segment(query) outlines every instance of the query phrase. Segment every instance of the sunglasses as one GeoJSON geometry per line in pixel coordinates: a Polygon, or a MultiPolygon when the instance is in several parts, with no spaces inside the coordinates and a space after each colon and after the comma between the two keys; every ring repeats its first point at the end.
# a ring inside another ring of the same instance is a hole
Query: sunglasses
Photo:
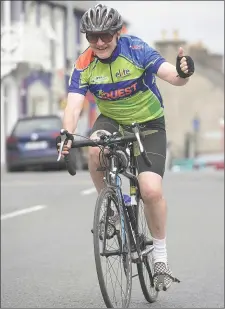
{"type": "Polygon", "coordinates": [[[86,35],[86,39],[87,39],[89,43],[96,44],[98,42],[99,38],[105,43],[110,43],[113,39],[113,37],[115,33],[116,32],[112,33],[106,32],[108,33],[87,33],[86,35]]]}

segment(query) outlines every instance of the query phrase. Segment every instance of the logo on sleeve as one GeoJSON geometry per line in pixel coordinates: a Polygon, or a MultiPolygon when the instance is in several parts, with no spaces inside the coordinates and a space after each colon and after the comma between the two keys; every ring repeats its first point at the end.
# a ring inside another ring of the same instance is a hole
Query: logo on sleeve
{"type": "Polygon", "coordinates": [[[130,45],[131,49],[137,50],[142,49],[145,47],[142,45],[132,45],[131,47],[130,45]]]}

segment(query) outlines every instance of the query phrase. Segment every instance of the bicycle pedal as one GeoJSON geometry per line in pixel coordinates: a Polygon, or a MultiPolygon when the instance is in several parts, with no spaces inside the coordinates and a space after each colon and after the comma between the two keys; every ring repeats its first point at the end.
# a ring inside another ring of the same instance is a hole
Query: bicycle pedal
{"type": "Polygon", "coordinates": [[[156,287],[155,288],[157,292],[158,292],[163,289],[165,292],[165,288],[166,288],[164,284],[164,275],[159,275],[158,277],[158,281],[156,287]]]}
{"type": "Polygon", "coordinates": [[[155,288],[156,291],[159,292],[163,290],[164,291],[166,291],[166,287],[164,285],[162,288],[162,285],[159,289],[159,283],[155,288]]]}

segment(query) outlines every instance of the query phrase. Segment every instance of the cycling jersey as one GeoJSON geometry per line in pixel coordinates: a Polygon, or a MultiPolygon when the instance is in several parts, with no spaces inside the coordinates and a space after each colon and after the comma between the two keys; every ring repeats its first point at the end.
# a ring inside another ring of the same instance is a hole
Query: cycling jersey
{"type": "Polygon", "coordinates": [[[166,61],[157,51],[150,47],[142,40],[134,36],[122,35],[118,41],[117,46],[110,59],[103,60],[96,57],[90,47],[80,55],[76,62],[70,78],[68,91],[85,95],[88,90],[94,95],[96,102],[101,113],[106,116],[115,120],[119,123],[128,125],[134,122],[140,123],[159,118],[164,115],[163,101],[160,93],[157,87],[155,74],[156,74],[160,65],[166,61]]]}

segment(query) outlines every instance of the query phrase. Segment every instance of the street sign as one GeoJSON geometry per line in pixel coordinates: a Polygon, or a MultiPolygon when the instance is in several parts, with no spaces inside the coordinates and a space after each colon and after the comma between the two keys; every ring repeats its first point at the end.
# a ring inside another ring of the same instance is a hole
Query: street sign
{"type": "Polygon", "coordinates": [[[192,121],[192,125],[194,132],[198,132],[200,128],[200,119],[197,117],[195,117],[192,121]]]}

